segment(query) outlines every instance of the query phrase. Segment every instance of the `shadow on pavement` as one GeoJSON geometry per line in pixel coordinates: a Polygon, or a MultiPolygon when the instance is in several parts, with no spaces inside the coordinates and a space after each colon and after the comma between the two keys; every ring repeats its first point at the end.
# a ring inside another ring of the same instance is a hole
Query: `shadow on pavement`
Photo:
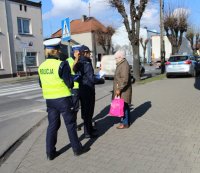
{"type": "MultiPolygon", "coordinates": [[[[107,106],[98,114],[93,118],[93,121],[97,122],[96,123],[96,127],[98,131],[97,132],[98,136],[97,138],[89,139],[85,144],[86,148],[87,147],[93,146],[92,145],[97,139],[103,135],[113,126],[118,123],[119,123],[120,119],[116,117],[113,117],[107,116],[109,112],[110,106],[109,104],[108,106],[107,106]]],[[[81,137],[82,138],[83,134],[81,137]]]]}
{"type": "MultiPolygon", "coordinates": [[[[89,139],[85,144],[86,147],[90,148],[95,141],[100,137],[106,133],[109,129],[120,122],[120,118],[116,117],[107,116],[109,112],[110,106],[111,105],[108,105],[98,114],[92,120],[96,122],[96,127],[98,131],[98,136],[97,138],[89,139]]],[[[136,108],[135,109],[131,108],[130,119],[130,124],[134,123],[138,118],[143,116],[151,107],[151,101],[147,101],[136,108]]],[[[69,143],[68,145],[67,145],[59,150],[59,154],[61,154],[68,150],[71,146],[69,143]]],[[[79,139],[81,142],[84,138],[84,134],[82,134],[79,139]]]]}
{"type": "MultiPolygon", "coordinates": [[[[98,137],[96,138],[90,139],[86,142],[85,146],[89,148],[97,139],[101,136],[111,127],[115,124],[119,122],[119,118],[111,117],[107,116],[107,115],[109,111],[110,105],[107,106],[98,114],[93,118],[93,121],[99,121],[96,123],[96,127],[98,130],[98,137]]],[[[60,154],[61,154],[68,150],[68,148],[69,150],[71,146],[72,145],[68,144],[62,148],[57,152],[60,154]]],[[[81,142],[84,138],[84,134],[82,134],[79,138],[79,139],[81,142]]],[[[82,133],[83,131],[83,123],[82,123],[78,125],[81,129],[82,127],[82,133]]]]}
{"type": "Polygon", "coordinates": [[[144,103],[132,110],[131,109],[130,118],[130,124],[134,123],[138,118],[143,116],[151,107],[152,105],[151,106],[151,101],[148,101],[144,103]]]}
{"type": "MultiPolygon", "coordinates": [[[[97,122],[98,136],[99,134],[98,138],[94,139],[90,139],[85,145],[87,147],[91,147],[91,146],[97,139],[108,131],[111,127],[120,122],[120,118],[107,116],[109,112],[110,105],[107,105],[94,119],[95,121],[99,121],[97,122]]],[[[131,108],[130,120],[130,124],[132,124],[138,118],[143,116],[151,107],[151,101],[148,101],[146,102],[134,109],[132,110],[131,108]]]]}
{"type": "Polygon", "coordinates": [[[195,77],[195,81],[194,86],[197,90],[200,90],[200,77],[195,77]]]}

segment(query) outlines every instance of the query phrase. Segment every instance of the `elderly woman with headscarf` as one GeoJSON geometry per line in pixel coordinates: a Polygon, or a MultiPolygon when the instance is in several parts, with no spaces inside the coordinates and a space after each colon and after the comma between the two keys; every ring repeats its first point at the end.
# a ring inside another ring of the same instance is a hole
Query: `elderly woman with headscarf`
{"type": "Polygon", "coordinates": [[[130,123],[130,111],[129,104],[131,104],[132,94],[131,78],[130,67],[126,59],[125,58],[125,52],[122,50],[118,50],[115,54],[116,65],[116,69],[114,77],[113,86],[113,99],[115,96],[119,96],[124,99],[124,115],[122,119],[121,118],[121,122],[117,128],[118,129],[124,129],[129,127],[130,123]]]}

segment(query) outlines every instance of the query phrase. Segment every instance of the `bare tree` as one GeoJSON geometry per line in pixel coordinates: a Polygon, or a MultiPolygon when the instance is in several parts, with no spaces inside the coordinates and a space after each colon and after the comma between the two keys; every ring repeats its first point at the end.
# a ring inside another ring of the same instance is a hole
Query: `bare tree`
{"type": "Polygon", "coordinates": [[[135,0],[108,0],[112,7],[116,8],[119,13],[122,17],[123,18],[123,22],[127,31],[130,42],[132,47],[133,53],[133,68],[134,76],[136,80],[140,80],[140,71],[139,52],[139,39],[140,25],[140,21],[144,11],[148,2],[148,0],[140,0],[137,4],[135,0]],[[130,11],[130,21],[129,21],[127,12],[126,11],[125,7],[125,3],[129,5],[128,6],[130,11]]]}
{"type": "Polygon", "coordinates": [[[140,38],[140,42],[143,48],[143,51],[144,63],[146,63],[146,51],[147,45],[149,41],[149,39],[145,39],[143,42],[143,38],[140,38]]]}
{"type": "Polygon", "coordinates": [[[105,32],[101,30],[100,29],[96,31],[97,36],[97,40],[98,44],[102,46],[103,49],[105,54],[109,54],[110,53],[111,45],[112,47],[111,42],[112,35],[115,33],[115,30],[112,26],[108,26],[106,29],[106,32],[105,32]]]}
{"type": "Polygon", "coordinates": [[[186,37],[189,41],[192,49],[193,50],[193,54],[196,54],[198,49],[199,49],[199,41],[200,43],[199,33],[193,28],[195,27],[191,27],[187,30],[186,37]]]}
{"type": "Polygon", "coordinates": [[[165,12],[164,17],[164,28],[166,32],[166,34],[172,46],[172,54],[178,53],[179,50],[182,43],[182,41],[183,33],[187,31],[188,23],[188,14],[186,10],[182,8],[177,9],[176,11],[169,6],[168,10],[165,12]]]}

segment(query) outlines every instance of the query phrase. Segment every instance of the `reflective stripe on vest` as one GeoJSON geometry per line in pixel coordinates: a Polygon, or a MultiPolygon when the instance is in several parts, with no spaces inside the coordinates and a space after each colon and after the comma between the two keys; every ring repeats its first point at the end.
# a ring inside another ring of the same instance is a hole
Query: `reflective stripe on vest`
{"type": "Polygon", "coordinates": [[[59,67],[62,61],[54,59],[48,59],[40,65],[38,69],[38,73],[40,77],[42,88],[43,93],[43,97],[46,99],[53,99],[65,97],[71,96],[71,92],[64,82],[59,76],[58,71],[59,71],[59,67]]]}
{"type": "MultiPolygon", "coordinates": [[[[73,75],[75,75],[75,72],[73,70],[74,59],[72,57],[68,57],[70,58],[67,58],[67,60],[70,66],[72,76],[73,75]]],[[[74,82],[74,85],[73,89],[78,89],[79,87],[79,83],[78,82],[74,82]]]]}

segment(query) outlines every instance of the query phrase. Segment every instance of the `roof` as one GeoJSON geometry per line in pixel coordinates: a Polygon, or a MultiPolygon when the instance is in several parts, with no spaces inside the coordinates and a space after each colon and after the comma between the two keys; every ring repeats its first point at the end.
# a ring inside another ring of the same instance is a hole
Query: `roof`
{"type": "Polygon", "coordinates": [[[37,7],[41,7],[42,3],[41,5],[41,0],[40,2],[36,2],[25,0],[8,0],[10,1],[19,3],[33,6],[37,7]]]}
{"type": "MultiPolygon", "coordinates": [[[[105,26],[96,19],[93,17],[87,17],[83,22],[82,19],[72,20],[70,23],[70,25],[71,35],[83,33],[91,32],[99,30],[99,29],[103,31],[104,32],[108,31],[107,30],[105,26]]],[[[60,28],[58,31],[52,34],[52,37],[60,37],[62,36],[62,32],[60,28]]]]}

